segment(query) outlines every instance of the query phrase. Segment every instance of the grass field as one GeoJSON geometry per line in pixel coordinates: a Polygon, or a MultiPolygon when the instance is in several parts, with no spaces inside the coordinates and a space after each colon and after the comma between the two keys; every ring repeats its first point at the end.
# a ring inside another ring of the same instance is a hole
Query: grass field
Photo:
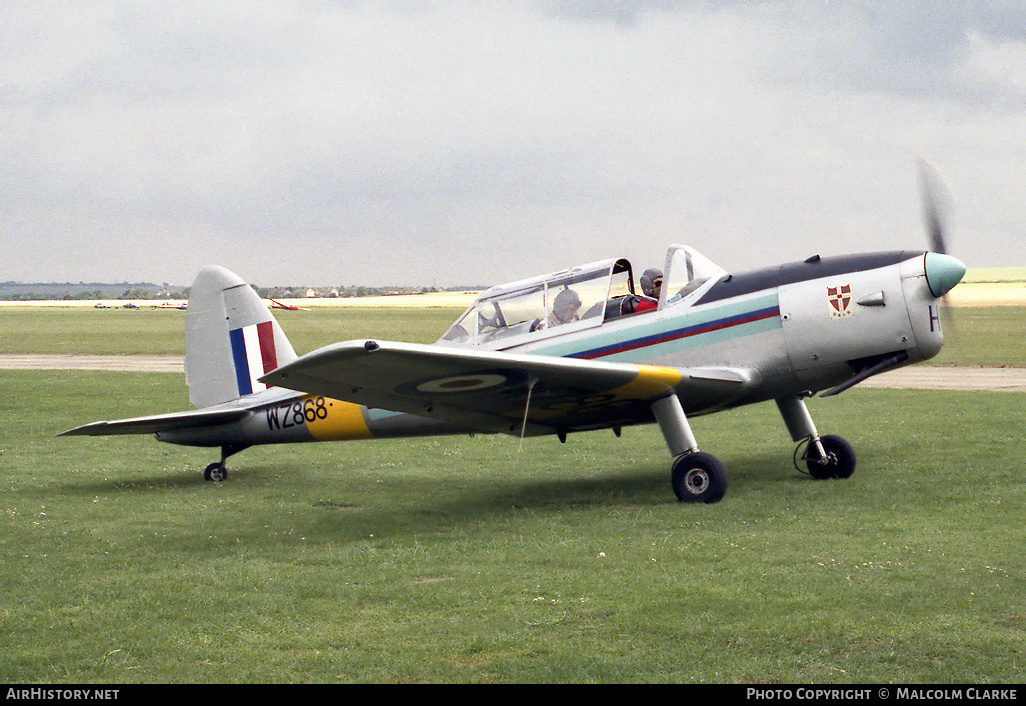
{"type": "MultiPolygon", "coordinates": [[[[164,445],[145,437],[55,438],[56,432],[87,421],[187,408],[182,375],[90,372],[0,371],[0,462],[5,472],[0,538],[0,679],[9,682],[783,682],[1018,683],[1024,667],[1026,564],[1022,554],[1026,466],[1019,454],[1026,416],[1021,394],[856,390],[809,404],[821,430],[846,435],[859,453],[859,469],[851,480],[816,482],[791,466],[792,445],[773,404],[695,419],[697,438],[726,463],[732,479],[726,499],[713,506],[679,505],[669,489],[666,445],[654,426],[570,436],[565,446],[550,438],[525,440],[486,436],[265,447],[233,456],[231,480],[221,485],[201,481],[212,452],[164,445]]],[[[90,311],[57,322],[72,340],[66,347],[0,308],[8,352],[179,352],[182,319],[176,311],[90,311]],[[114,313],[123,318],[98,333],[95,316],[114,313]],[[9,350],[22,336],[47,350],[9,350]]],[[[279,317],[298,350],[395,328],[398,339],[431,340],[452,320],[453,311],[350,313],[286,312],[279,317]]],[[[1022,364],[1020,309],[958,319],[961,350],[944,350],[966,364],[1022,364]]]]}

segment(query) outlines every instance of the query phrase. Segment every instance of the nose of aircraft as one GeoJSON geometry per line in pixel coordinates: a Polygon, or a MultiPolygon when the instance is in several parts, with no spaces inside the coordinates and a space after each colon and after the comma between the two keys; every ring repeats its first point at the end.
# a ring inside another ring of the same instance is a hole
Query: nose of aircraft
{"type": "Polygon", "coordinates": [[[948,255],[927,251],[925,259],[925,275],[932,294],[936,297],[943,296],[960,282],[966,271],[965,265],[958,259],[948,255]]]}

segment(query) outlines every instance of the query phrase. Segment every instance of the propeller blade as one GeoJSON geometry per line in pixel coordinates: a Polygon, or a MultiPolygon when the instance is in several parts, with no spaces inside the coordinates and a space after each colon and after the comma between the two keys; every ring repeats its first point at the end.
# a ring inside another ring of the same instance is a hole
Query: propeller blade
{"type": "MultiPolygon", "coordinates": [[[[945,256],[948,251],[946,240],[948,216],[951,200],[950,192],[936,168],[921,156],[917,158],[925,224],[931,251],[945,256]]],[[[947,292],[951,287],[945,286],[939,304],[945,327],[955,334],[955,323],[951,311],[947,292]]],[[[962,279],[960,274],[955,281],[962,279]]]]}
{"type": "Polygon", "coordinates": [[[930,245],[930,251],[937,252],[943,254],[947,254],[947,249],[944,237],[944,230],[941,224],[940,219],[934,204],[925,201],[924,207],[926,224],[930,245]]]}
{"type": "Polygon", "coordinates": [[[935,168],[923,158],[919,156],[918,160],[921,194],[924,212],[924,218],[931,251],[943,254],[948,252],[945,240],[947,203],[951,200],[943,180],[935,168]]]}

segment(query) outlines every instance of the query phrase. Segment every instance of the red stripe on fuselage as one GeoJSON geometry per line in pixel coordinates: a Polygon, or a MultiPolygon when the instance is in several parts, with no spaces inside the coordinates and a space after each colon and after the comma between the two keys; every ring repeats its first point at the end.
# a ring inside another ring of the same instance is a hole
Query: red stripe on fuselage
{"type": "Polygon", "coordinates": [[[780,312],[778,305],[769,308],[734,317],[730,317],[705,324],[686,328],[660,335],[648,337],[618,345],[593,350],[570,356],[583,359],[594,359],[673,341],[779,316],[780,312]]]}

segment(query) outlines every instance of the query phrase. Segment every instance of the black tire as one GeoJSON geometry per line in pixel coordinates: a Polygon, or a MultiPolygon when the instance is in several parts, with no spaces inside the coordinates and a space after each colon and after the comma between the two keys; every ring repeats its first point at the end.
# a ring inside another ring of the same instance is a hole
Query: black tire
{"type": "Polygon", "coordinates": [[[216,462],[208,465],[204,471],[204,479],[208,481],[222,482],[226,479],[228,474],[227,469],[221,462],[216,462]]]}
{"type": "Polygon", "coordinates": [[[807,467],[811,476],[816,479],[828,479],[832,478],[843,479],[849,478],[854,473],[857,461],[855,452],[851,444],[841,437],[834,435],[825,435],[820,440],[827,455],[826,462],[815,456],[815,447],[810,445],[807,467]]]}
{"type": "Polygon", "coordinates": [[[682,502],[692,502],[715,503],[722,499],[727,489],[727,475],[725,467],[715,456],[702,452],[697,452],[680,457],[674,462],[671,473],[671,483],[677,499],[682,502]]]}

